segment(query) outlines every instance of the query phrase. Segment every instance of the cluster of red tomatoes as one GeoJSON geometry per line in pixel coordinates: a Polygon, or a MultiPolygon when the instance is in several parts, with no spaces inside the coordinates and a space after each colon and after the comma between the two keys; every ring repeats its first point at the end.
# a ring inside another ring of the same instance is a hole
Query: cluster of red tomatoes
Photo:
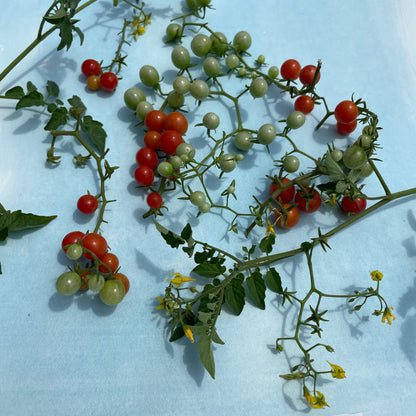
{"type": "Polygon", "coordinates": [[[93,59],[87,59],[82,63],[81,68],[82,73],[87,77],[87,81],[86,81],[88,88],[94,91],[101,89],[108,91],[114,91],[118,84],[118,78],[116,74],[110,71],[102,72],[101,66],[99,62],[93,59]]]}
{"type": "Polygon", "coordinates": [[[94,292],[98,292],[101,300],[108,305],[114,305],[119,304],[129,290],[130,284],[128,278],[123,274],[118,272],[119,266],[119,260],[116,255],[108,251],[108,245],[106,239],[100,234],[93,232],[85,234],[81,231],[72,231],[65,236],[62,241],[62,248],[68,258],[77,262],[73,269],[62,274],[56,281],[56,288],[59,294],[70,296],[81,290],[85,290],[89,289],[94,292]]]}
{"type": "MultiPolygon", "coordinates": [[[[281,65],[280,72],[283,79],[293,81],[299,79],[303,85],[308,85],[312,84],[314,78],[317,70],[317,67],[314,65],[307,65],[302,68],[298,61],[294,59],[288,59],[281,65]]],[[[312,97],[308,95],[302,95],[296,98],[294,105],[295,110],[303,113],[304,114],[308,114],[313,111],[314,105],[314,101],[312,97]]],[[[315,84],[319,82],[320,78],[320,73],[316,76],[315,84]]]]}
{"type": "MultiPolygon", "coordinates": [[[[183,141],[183,136],[188,128],[188,123],[186,118],[181,112],[173,112],[166,114],[159,110],[152,110],[145,116],[144,125],[147,130],[143,138],[143,142],[144,146],[137,152],[136,157],[137,167],[134,173],[135,179],[139,185],[147,187],[151,186],[155,180],[155,174],[163,178],[167,178],[171,180],[175,180],[184,161],[184,159],[187,155],[193,157],[192,151],[193,147],[183,141]]],[[[162,207],[163,203],[162,196],[157,192],[152,191],[147,197],[147,203],[150,208],[156,210],[162,207]]]]}
{"type": "MultiPolygon", "coordinates": [[[[291,181],[287,178],[280,178],[270,183],[269,192],[278,203],[278,208],[274,209],[275,223],[282,228],[292,228],[298,223],[300,216],[300,212],[307,213],[312,213],[318,210],[322,204],[322,199],[320,193],[312,187],[307,187],[296,190],[294,185],[286,187],[284,185],[291,181]],[[279,188],[283,189],[278,193],[279,188]]],[[[355,215],[366,209],[366,200],[362,198],[351,198],[345,195],[341,200],[340,207],[347,215],[355,215]]]]}

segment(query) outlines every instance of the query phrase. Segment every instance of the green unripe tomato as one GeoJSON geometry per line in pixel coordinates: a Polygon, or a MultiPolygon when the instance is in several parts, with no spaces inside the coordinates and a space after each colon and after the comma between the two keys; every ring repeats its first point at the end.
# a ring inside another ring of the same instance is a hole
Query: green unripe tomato
{"type": "Polygon", "coordinates": [[[266,93],[268,89],[268,85],[267,81],[263,78],[258,77],[258,78],[253,79],[249,89],[250,93],[254,98],[258,98],[263,97],[266,93]]]}
{"type": "Polygon", "coordinates": [[[236,147],[240,150],[245,151],[247,151],[252,148],[253,144],[252,140],[253,138],[251,133],[247,131],[239,131],[234,137],[234,143],[236,147]]]}
{"type": "Polygon", "coordinates": [[[197,79],[191,83],[190,88],[190,93],[195,99],[199,100],[203,100],[207,98],[209,94],[209,89],[208,85],[205,81],[197,79]]]}
{"type": "Polygon", "coordinates": [[[359,146],[363,147],[365,149],[369,148],[372,144],[373,140],[372,139],[369,135],[365,134],[361,134],[357,139],[359,146]]]}
{"type": "Polygon", "coordinates": [[[124,101],[127,106],[131,109],[135,110],[136,109],[139,102],[147,100],[144,92],[140,89],[136,87],[132,87],[132,88],[127,89],[124,94],[124,101]]]}
{"type": "Polygon", "coordinates": [[[220,119],[218,115],[216,113],[212,112],[209,112],[205,114],[203,118],[203,124],[207,129],[214,130],[218,127],[220,123],[220,119]]]}
{"type": "Polygon", "coordinates": [[[59,276],[56,282],[56,288],[57,292],[63,295],[67,296],[75,294],[79,290],[81,286],[82,282],[80,275],[76,272],[68,271],[59,276]]]}
{"type": "Polygon", "coordinates": [[[208,6],[211,2],[211,0],[196,0],[199,7],[204,7],[208,6]]]}
{"type": "Polygon", "coordinates": [[[190,55],[188,49],[181,45],[177,45],[172,51],[171,56],[172,63],[173,63],[175,67],[182,70],[188,68],[190,64],[190,55]]]}
{"type": "Polygon", "coordinates": [[[197,34],[192,40],[190,45],[192,51],[195,55],[200,57],[205,56],[209,53],[212,46],[212,41],[210,37],[204,34],[197,34]]]}
{"type": "Polygon", "coordinates": [[[217,58],[213,57],[208,57],[204,60],[203,64],[203,68],[206,74],[210,77],[216,77],[220,74],[221,70],[221,66],[220,63],[217,58]]]}
{"type": "Polygon", "coordinates": [[[239,31],[234,37],[233,41],[233,45],[239,53],[247,50],[250,48],[252,41],[251,36],[248,32],[244,31],[239,31]]]}
{"type": "Polygon", "coordinates": [[[183,162],[180,156],[175,155],[169,158],[169,162],[173,167],[175,169],[179,169],[183,164],[183,162]]]}
{"type": "Polygon", "coordinates": [[[176,23],[171,23],[167,26],[166,30],[166,34],[168,41],[172,41],[176,39],[181,35],[182,31],[182,27],[180,24],[176,23]]]}
{"type": "Polygon", "coordinates": [[[218,56],[222,56],[227,52],[228,48],[228,42],[226,36],[221,32],[214,32],[214,33],[210,35],[211,40],[212,44],[210,52],[218,56]]]}
{"type": "Polygon", "coordinates": [[[292,129],[297,129],[301,127],[305,122],[305,116],[302,112],[294,110],[288,117],[286,121],[287,126],[292,129]]]}
{"type": "Polygon", "coordinates": [[[264,55],[259,55],[257,59],[257,62],[261,65],[263,65],[264,64],[266,59],[264,55]]]}
{"type": "Polygon", "coordinates": [[[283,163],[283,167],[287,172],[292,173],[297,171],[298,169],[300,164],[299,160],[296,156],[292,155],[289,155],[285,157],[283,163]]]}
{"type": "Polygon", "coordinates": [[[220,167],[223,172],[230,172],[234,170],[236,166],[236,162],[235,157],[231,154],[223,154],[220,159],[219,162],[220,167]]]}
{"type": "Polygon", "coordinates": [[[155,87],[159,83],[160,79],[159,74],[156,68],[150,65],[145,65],[140,68],[139,74],[141,81],[147,86],[151,87],[155,87]]]}
{"type": "Polygon", "coordinates": [[[142,120],[144,120],[147,114],[154,109],[152,105],[152,104],[147,101],[140,101],[136,108],[136,115],[142,120]]]}
{"type": "Polygon", "coordinates": [[[356,169],[364,165],[367,160],[367,156],[365,150],[362,148],[358,146],[349,146],[344,152],[343,158],[342,160],[345,166],[350,169],[356,169]]]}
{"type": "Polygon", "coordinates": [[[247,75],[247,71],[246,68],[243,67],[238,70],[238,75],[241,77],[245,77],[247,75]]]}
{"type": "Polygon", "coordinates": [[[67,249],[66,254],[68,258],[72,260],[76,260],[80,258],[82,256],[83,252],[82,246],[79,244],[71,244],[67,249]]]}
{"type": "Polygon", "coordinates": [[[279,72],[280,72],[278,67],[276,66],[271,66],[268,70],[268,74],[271,78],[275,79],[279,74],[279,72]]]}
{"type": "Polygon", "coordinates": [[[186,0],[186,3],[188,7],[192,10],[194,10],[198,8],[198,5],[197,0],[186,0]]]}
{"type": "Polygon", "coordinates": [[[191,83],[190,83],[189,79],[184,76],[177,76],[173,82],[173,88],[176,92],[180,94],[184,94],[188,92],[190,88],[191,83]]]}
{"type": "Polygon", "coordinates": [[[275,139],[276,137],[277,132],[275,126],[271,124],[264,124],[259,128],[257,136],[258,141],[262,144],[267,145],[271,144],[275,139]]]}
{"type": "Polygon", "coordinates": [[[359,178],[365,178],[370,176],[374,171],[374,170],[369,161],[368,160],[359,168],[360,170],[359,178]]]}
{"type": "Polygon", "coordinates": [[[174,169],[173,168],[172,164],[166,161],[161,161],[157,167],[157,169],[158,173],[163,177],[170,177],[172,174],[174,169]]]}
{"type": "Polygon", "coordinates": [[[182,156],[185,156],[189,159],[187,160],[191,160],[194,158],[195,154],[195,150],[194,146],[186,142],[183,142],[179,144],[176,149],[176,155],[182,158],[182,156]]]}
{"type": "Polygon", "coordinates": [[[105,282],[103,288],[99,291],[99,296],[103,303],[107,305],[112,306],[116,305],[122,301],[124,297],[125,293],[125,289],[123,284],[119,281],[115,279],[110,279],[105,282]]]}
{"type": "Polygon", "coordinates": [[[330,154],[331,154],[332,159],[336,162],[338,162],[342,160],[344,152],[340,149],[336,149],[332,150],[330,154]]]}
{"type": "Polygon", "coordinates": [[[244,159],[244,155],[240,153],[238,154],[236,154],[235,157],[234,157],[237,162],[239,162],[243,160],[244,159]]]}
{"type": "Polygon", "coordinates": [[[183,106],[185,102],[185,98],[184,95],[179,93],[175,91],[173,91],[169,93],[167,99],[168,105],[173,109],[177,109],[183,106]]]}
{"type": "Polygon", "coordinates": [[[96,273],[91,275],[90,276],[88,282],[88,288],[93,291],[95,292],[99,292],[104,286],[105,282],[105,280],[102,274],[96,273]]]}
{"type": "Polygon", "coordinates": [[[234,54],[231,54],[226,57],[225,62],[226,66],[230,69],[234,69],[238,67],[240,63],[238,56],[234,54]]]}
{"type": "Polygon", "coordinates": [[[195,191],[191,193],[189,199],[192,204],[196,206],[200,206],[204,203],[206,202],[206,198],[205,194],[201,191],[195,191]]]}
{"type": "Polygon", "coordinates": [[[205,213],[209,212],[210,208],[211,210],[211,206],[208,202],[204,202],[204,203],[198,206],[200,214],[201,213],[205,213]]]}

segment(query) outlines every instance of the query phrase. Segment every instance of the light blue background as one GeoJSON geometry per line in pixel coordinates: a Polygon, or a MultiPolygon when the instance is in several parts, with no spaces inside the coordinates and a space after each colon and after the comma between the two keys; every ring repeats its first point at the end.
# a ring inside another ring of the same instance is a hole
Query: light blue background
{"type": "MultiPolygon", "coordinates": [[[[179,272],[187,276],[193,265],[183,254],[166,246],[150,222],[140,219],[145,209],[144,193],[135,189],[133,177],[135,154],[141,144],[142,130],[135,127],[137,120],[123,105],[123,90],[140,83],[138,72],[143,64],[154,64],[168,80],[173,78],[170,49],[162,40],[168,21],[182,11],[183,2],[157,0],[147,2],[153,21],[146,34],[125,51],[130,55],[115,94],[89,93],[78,68],[86,57],[109,62],[117,45],[117,36],[123,17],[124,5],[112,11],[111,1],[101,1],[78,15],[86,39],[81,48],[76,38],[70,52],[56,52],[57,34],[42,42],[0,85],[0,93],[30,80],[41,89],[48,78],[60,84],[62,98],[78,94],[93,117],[103,122],[108,135],[109,162],[120,167],[108,184],[108,197],[118,201],[110,205],[102,231],[131,281],[131,291],[117,308],[108,308],[87,294],[67,299],[55,294],[54,281],[68,264],[59,247],[63,236],[71,230],[93,228],[95,218],[87,223],[75,210],[76,199],[87,190],[96,191],[94,168],[74,169],[71,157],[79,151],[68,137],[57,143],[57,153],[62,155],[61,165],[52,169],[44,163],[50,139],[43,129],[43,117],[31,110],[15,112],[11,103],[0,101],[0,201],[7,209],[59,216],[56,220],[38,231],[13,234],[0,248],[3,273],[0,277],[0,414],[12,416],[29,415],[224,415],[291,414],[312,412],[301,398],[301,385],[278,378],[296,363],[298,352],[288,345],[285,353],[277,355],[273,351],[275,338],[292,332],[294,308],[281,309],[275,296],[268,292],[265,312],[248,305],[238,318],[223,312],[217,328],[226,345],[216,348],[216,380],[212,380],[199,363],[197,348],[185,339],[170,345],[163,315],[155,311],[155,297],[163,293],[168,273],[179,272]]],[[[296,58],[304,65],[324,61],[318,91],[332,107],[352,95],[363,98],[380,117],[381,132],[380,169],[393,192],[415,185],[415,119],[416,54],[414,50],[416,4],[410,0],[295,1],[271,0],[256,1],[212,0],[216,10],[208,11],[206,20],[212,28],[224,32],[230,40],[238,30],[248,30],[253,37],[252,56],[265,55],[268,63],[279,66],[287,58],[296,58]]],[[[348,313],[345,304],[326,302],[330,322],[324,324],[323,341],[335,347],[335,354],[316,352],[315,359],[326,369],[326,360],[340,364],[346,371],[346,380],[323,379],[320,388],[331,407],[323,411],[330,416],[349,414],[369,416],[412,415],[415,407],[416,329],[415,200],[410,198],[390,205],[333,238],[329,255],[316,251],[314,270],[321,288],[330,292],[371,285],[368,272],[377,268],[384,273],[382,292],[394,308],[397,318],[390,327],[370,314],[378,305],[372,302],[358,314],[348,313]]],[[[0,32],[0,66],[1,70],[35,38],[41,17],[51,1],[36,1],[36,10],[25,1],[17,0],[3,4],[0,32]]],[[[190,220],[197,238],[238,252],[242,244],[249,245],[241,236],[225,235],[229,215],[209,214],[196,219],[194,207],[172,198],[169,212],[160,222],[178,231],[190,220]]],[[[239,168],[237,190],[242,208],[252,202],[251,195],[266,195],[264,175],[272,173],[273,163],[286,149],[284,144],[274,143],[271,157],[253,149],[239,168]]],[[[272,90],[266,100],[244,101],[245,125],[251,128],[286,117],[292,108],[288,98],[272,90]]],[[[340,139],[331,123],[316,134],[313,129],[323,112],[318,107],[293,137],[301,148],[318,156],[333,139],[340,147],[357,137],[340,139]]],[[[343,218],[324,209],[312,217],[302,218],[298,229],[278,234],[278,251],[297,247],[300,242],[316,235],[318,225],[325,231],[343,218]]],[[[217,111],[223,119],[222,129],[228,130],[232,122],[221,104],[210,102],[195,110],[193,101],[188,98],[190,128],[186,138],[202,152],[202,129],[195,126],[206,111],[217,111]]],[[[303,291],[307,274],[303,258],[295,258],[277,267],[289,289],[303,291]]],[[[365,188],[371,196],[383,193],[375,178],[371,177],[365,188]]],[[[254,239],[262,236],[261,229],[252,235],[254,239]]],[[[228,186],[229,175],[218,192],[228,186]]],[[[211,184],[214,193],[217,182],[211,184]]]]}

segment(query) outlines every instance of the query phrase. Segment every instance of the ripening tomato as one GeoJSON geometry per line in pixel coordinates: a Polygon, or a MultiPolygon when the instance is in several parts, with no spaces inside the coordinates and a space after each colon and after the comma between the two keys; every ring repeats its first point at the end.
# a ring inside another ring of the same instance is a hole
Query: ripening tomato
{"type": "Polygon", "coordinates": [[[147,197],[146,201],[147,201],[148,206],[152,209],[157,209],[161,208],[163,204],[163,200],[161,195],[157,192],[151,192],[147,197]]]}
{"type": "Polygon", "coordinates": [[[147,166],[153,170],[154,169],[158,166],[159,160],[158,156],[155,150],[152,149],[147,147],[144,147],[139,150],[136,155],[136,160],[139,166],[143,166],[141,165],[147,166]]]}
{"type": "Polygon", "coordinates": [[[126,295],[129,290],[130,286],[129,278],[128,280],[127,276],[121,273],[117,273],[113,275],[114,278],[123,284],[125,291],[125,293],[126,295]]]}
{"type": "Polygon", "coordinates": [[[285,203],[283,206],[285,212],[281,211],[277,209],[275,211],[275,220],[276,224],[283,228],[291,228],[295,226],[298,222],[300,216],[299,211],[296,207],[289,203],[285,203]]]}
{"type": "Polygon", "coordinates": [[[78,243],[83,238],[85,234],[83,232],[79,231],[75,231],[68,233],[63,239],[61,245],[64,252],[68,252],[67,251],[68,246],[78,243]]]}
{"type": "MultiPolygon", "coordinates": [[[[294,196],[296,191],[294,185],[292,185],[286,189],[282,191],[276,196],[273,198],[277,201],[281,200],[280,201],[284,203],[288,203],[291,202],[294,196]]],[[[276,191],[278,190],[280,186],[289,182],[291,181],[287,178],[281,178],[280,181],[281,185],[277,182],[272,182],[270,186],[269,191],[270,195],[271,195],[276,191]]]]}
{"type": "Polygon", "coordinates": [[[300,111],[304,114],[308,114],[313,111],[314,105],[314,101],[311,96],[305,95],[301,95],[295,100],[294,107],[296,111],[300,111]]]}
{"type": "Polygon", "coordinates": [[[322,203],[322,200],[319,192],[312,188],[309,187],[305,188],[306,192],[302,189],[298,190],[295,195],[295,199],[294,200],[297,205],[297,208],[301,211],[307,213],[311,213],[317,211],[320,207],[322,203]]]}
{"type": "Polygon", "coordinates": [[[117,75],[112,72],[106,72],[101,75],[100,82],[101,88],[107,91],[114,91],[116,88],[118,84],[118,80],[117,75]]]}
{"type": "Polygon", "coordinates": [[[346,135],[353,132],[357,126],[357,120],[355,120],[349,123],[345,123],[337,122],[337,129],[340,134],[346,135]]]}
{"type": "Polygon", "coordinates": [[[138,183],[143,186],[147,186],[151,185],[154,179],[154,174],[153,170],[149,167],[144,165],[141,165],[135,170],[134,175],[135,178],[138,183]]]}
{"type": "Polygon", "coordinates": [[[79,211],[87,215],[92,214],[97,210],[99,204],[97,198],[94,196],[89,194],[85,194],[80,197],[77,202],[77,207],[79,211]]]}
{"type": "MultiPolygon", "coordinates": [[[[97,233],[92,232],[85,235],[82,239],[82,246],[86,249],[94,253],[96,257],[101,258],[107,252],[108,246],[106,241],[104,237],[97,233]]],[[[89,252],[84,253],[84,257],[91,260],[95,257],[89,252]]]]}
{"type": "Polygon", "coordinates": [[[158,150],[159,148],[160,133],[158,131],[150,130],[145,133],[143,140],[145,145],[145,146],[154,150],[158,150]]]}
{"type": "Polygon", "coordinates": [[[281,67],[280,70],[281,75],[283,79],[290,80],[296,80],[299,76],[301,70],[301,66],[299,62],[297,60],[293,59],[289,59],[284,62],[281,67]]]}
{"type": "Polygon", "coordinates": [[[347,124],[352,122],[356,120],[359,114],[358,109],[356,105],[353,101],[349,100],[344,100],[337,105],[334,111],[334,115],[336,119],[339,123],[345,123],[347,124]]]}
{"type": "Polygon", "coordinates": [[[98,61],[97,61],[93,59],[87,59],[82,63],[81,68],[82,73],[87,77],[87,78],[92,75],[99,76],[101,72],[101,67],[98,61]]]}
{"type": "Polygon", "coordinates": [[[175,111],[167,114],[165,119],[164,122],[164,130],[174,130],[178,132],[183,136],[186,132],[188,128],[188,123],[186,118],[183,113],[181,113],[177,111],[175,111]]]}
{"type": "Polygon", "coordinates": [[[99,264],[99,271],[104,274],[109,274],[111,270],[113,274],[117,269],[119,265],[119,261],[118,257],[114,254],[110,252],[106,252],[103,256],[98,259],[104,264],[99,264]]]}
{"type": "MultiPolygon", "coordinates": [[[[311,84],[315,75],[317,68],[316,66],[312,65],[307,65],[301,69],[299,76],[299,78],[302,84],[307,85],[311,84]]],[[[319,82],[320,78],[320,73],[318,73],[317,78],[315,84],[319,82]]]]}
{"type": "Polygon", "coordinates": [[[341,201],[341,207],[343,211],[347,214],[354,215],[359,213],[365,210],[367,204],[366,199],[360,198],[351,199],[349,196],[344,196],[341,201]]]}
{"type": "Polygon", "coordinates": [[[180,133],[174,130],[167,130],[163,132],[162,132],[160,136],[159,145],[160,150],[169,155],[171,155],[175,154],[176,150],[176,149],[179,145],[179,144],[183,143],[183,139],[180,133]]]}
{"type": "Polygon", "coordinates": [[[151,111],[147,113],[144,120],[144,124],[147,130],[157,131],[158,132],[162,132],[164,129],[164,122],[166,118],[166,116],[162,111],[156,110],[151,110],[151,111]]]}

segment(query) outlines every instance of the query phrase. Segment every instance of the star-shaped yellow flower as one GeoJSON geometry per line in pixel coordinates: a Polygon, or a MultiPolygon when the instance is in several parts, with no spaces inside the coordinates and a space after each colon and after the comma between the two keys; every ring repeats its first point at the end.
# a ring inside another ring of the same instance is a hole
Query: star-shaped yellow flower
{"type": "Polygon", "coordinates": [[[328,361],[327,361],[331,367],[332,369],[331,374],[333,378],[342,379],[346,377],[345,375],[345,371],[339,366],[328,361]]]}
{"type": "Polygon", "coordinates": [[[182,276],[180,273],[172,273],[168,276],[176,276],[172,279],[167,279],[167,281],[171,282],[171,284],[178,288],[179,287],[183,284],[182,283],[188,282],[191,281],[195,281],[196,279],[191,278],[182,276]]]}
{"type": "Polygon", "coordinates": [[[376,270],[370,273],[370,275],[372,279],[372,280],[377,281],[381,281],[383,277],[383,275],[380,271],[376,270]]]}

